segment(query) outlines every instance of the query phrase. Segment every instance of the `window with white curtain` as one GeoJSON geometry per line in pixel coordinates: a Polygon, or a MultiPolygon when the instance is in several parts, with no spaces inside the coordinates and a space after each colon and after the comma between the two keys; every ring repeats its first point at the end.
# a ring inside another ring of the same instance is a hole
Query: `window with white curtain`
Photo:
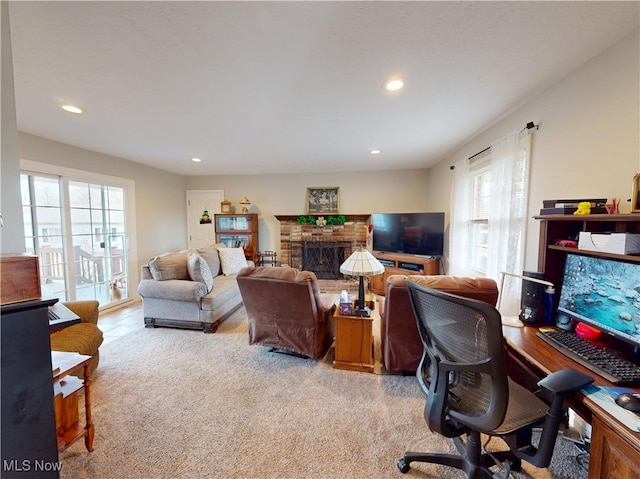
{"type": "MultiPolygon", "coordinates": [[[[466,158],[456,163],[452,190],[449,256],[450,274],[461,276],[485,276],[493,279],[500,285],[502,272],[522,274],[524,263],[524,249],[528,195],[528,186],[531,137],[529,128],[512,133],[493,143],[485,155],[475,157],[473,162],[466,158]]],[[[505,288],[501,293],[503,314],[517,314],[520,300],[520,281],[505,282],[505,288]]]]}
{"type": "Polygon", "coordinates": [[[487,269],[488,225],[488,218],[491,201],[492,187],[490,164],[490,156],[486,155],[473,163],[470,168],[471,190],[471,216],[469,222],[469,238],[468,259],[469,267],[482,275],[486,275],[487,269]]]}

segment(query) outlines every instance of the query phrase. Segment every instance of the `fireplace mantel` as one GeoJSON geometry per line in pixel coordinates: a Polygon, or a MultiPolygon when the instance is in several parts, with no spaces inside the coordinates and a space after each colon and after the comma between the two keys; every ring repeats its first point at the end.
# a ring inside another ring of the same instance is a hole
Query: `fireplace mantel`
{"type": "MultiPolygon", "coordinates": [[[[345,214],[346,222],[364,222],[368,221],[371,215],[369,214],[345,214]]],[[[273,215],[280,221],[290,221],[297,222],[297,220],[300,215],[273,215]]],[[[317,217],[324,216],[326,220],[327,216],[339,216],[334,214],[313,214],[309,215],[302,215],[307,217],[312,216],[317,217]]]]}

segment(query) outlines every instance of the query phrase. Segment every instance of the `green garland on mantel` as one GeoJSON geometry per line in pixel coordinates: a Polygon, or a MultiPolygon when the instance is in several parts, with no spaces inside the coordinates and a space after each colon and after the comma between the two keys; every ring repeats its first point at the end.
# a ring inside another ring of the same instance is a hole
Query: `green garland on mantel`
{"type": "MultiPolygon", "coordinates": [[[[322,216],[327,220],[327,214],[314,213],[316,214],[296,215],[274,215],[277,220],[283,222],[291,222],[300,224],[298,221],[299,218],[305,218],[305,222],[301,224],[307,224],[307,219],[310,217],[315,220],[322,216]]],[[[368,213],[366,214],[346,214],[338,215],[334,214],[333,217],[337,218],[344,215],[345,219],[344,224],[352,222],[360,223],[363,222],[368,223],[372,214],[368,213]]]]}
{"type": "MultiPolygon", "coordinates": [[[[311,215],[308,216],[304,215],[299,215],[297,218],[297,224],[310,224],[315,225],[318,218],[320,218],[322,215],[315,216],[311,215]]],[[[333,216],[331,215],[326,217],[326,225],[341,225],[345,224],[346,220],[345,215],[333,216]]]]}

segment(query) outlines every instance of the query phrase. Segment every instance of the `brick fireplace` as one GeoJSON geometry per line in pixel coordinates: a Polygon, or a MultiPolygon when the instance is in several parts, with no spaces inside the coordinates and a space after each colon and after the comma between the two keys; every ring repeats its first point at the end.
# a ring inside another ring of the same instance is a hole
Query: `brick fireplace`
{"type": "Polygon", "coordinates": [[[280,222],[280,235],[281,263],[300,270],[304,269],[315,272],[319,279],[326,279],[343,278],[339,271],[339,266],[351,253],[354,249],[361,246],[366,247],[370,215],[345,215],[348,221],[343,225],[326,225],[322,227],[309,224],[297,224],[297,216],[285,216],[281,215],[276,217],[280,222]]]}

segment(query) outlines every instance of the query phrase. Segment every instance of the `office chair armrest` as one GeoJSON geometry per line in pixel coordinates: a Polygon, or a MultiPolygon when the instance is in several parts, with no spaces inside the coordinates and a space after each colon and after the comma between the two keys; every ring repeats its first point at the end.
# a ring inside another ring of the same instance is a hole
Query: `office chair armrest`
{"type": "Polygon", "coordinates": [[[560,423],[564,415],[563,410],[564,395],[575,391],[582,387],[591,383],[594,379],[588,375],[569,368],[552,373],[537,383],[541,387],[553,393],[550,406],[544,421],[538,447],[527,451],[523,448],[522,452],[519,456],[537,467],[546,467],[549,465],[560,423]]]}
{"type": "Polygon", "coordinates": [[[593,382],[595,379],[588,375],[570,368],[568,368],[553,373],[544,378],[537,383],[537,385],[555,394],[561,394],[573,392],[593,382]]]}

